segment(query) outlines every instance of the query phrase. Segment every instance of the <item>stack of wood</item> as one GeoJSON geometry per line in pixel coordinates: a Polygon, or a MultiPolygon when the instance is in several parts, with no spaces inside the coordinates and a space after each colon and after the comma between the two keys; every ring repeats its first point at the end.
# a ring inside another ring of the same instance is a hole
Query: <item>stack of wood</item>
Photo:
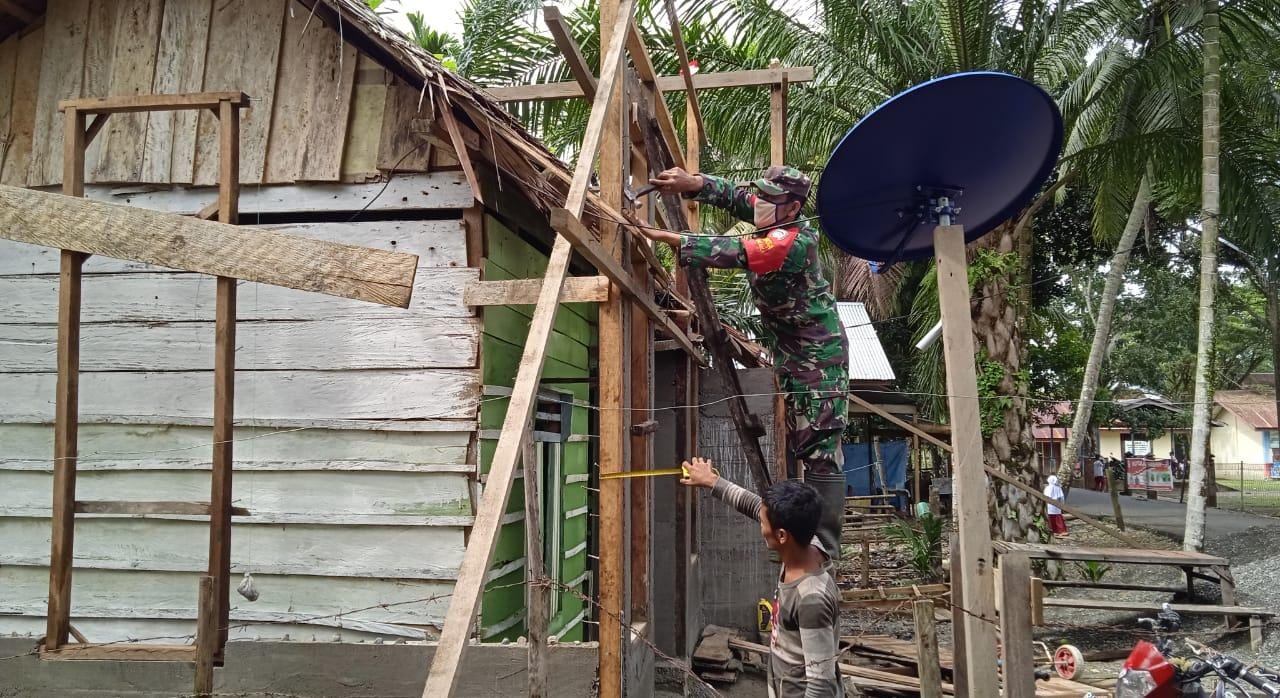
{"type": "Polygon", "coordinates": [[[743,667],[743,663],[731,648],[731,641],[741,639],[738,630],[709,624],[703,631],[699,642],[692,656],[692,669],[704,680],[715,683],[734,683],[743,667]]]}

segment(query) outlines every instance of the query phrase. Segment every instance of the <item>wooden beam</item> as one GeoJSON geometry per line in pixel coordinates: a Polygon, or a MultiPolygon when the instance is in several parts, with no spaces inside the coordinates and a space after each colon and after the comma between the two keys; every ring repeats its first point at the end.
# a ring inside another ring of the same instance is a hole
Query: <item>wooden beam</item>
{"type": "MultiPolygon", "coordinates": [[[[721,88],[749,87],[775,84],[785,79],[790,83],[808,82],[814,80],[814,69],[810,67],[787,67],[778,69],[760,69],[724,72],[700,73],[693,76],[694,87],[699,90],[721,88]]],[[[504,87],[486,88],[483,92],[497,101],[502,102],[581,98],[585,95],[577,82],[564,82],[504,87]]],[[[678,75],[657,76],[655,82],[658,89],[663,92],[686,91],[684,76],[678,75]]]]}
{"type": "Polygon", "coordinates": [[[40,658],[46,660],[94,660],[194,662],[198,648],[194,645],[124,644],[72,644],[53,650],[41,651],[40,658]]]}
{"type": "MultiPolygon", "coordinates": [[[[230,604],[231,530],[233,488],[234,400],[237,294],[237,278],[220,274],[215,284],[215,328],[212,445],[208,576],[212,578],[218,633],[214,662],[221,662],[228,636],[230,604]]],[[[240,155],[240,107],[229,99],[219,103],[219,221],[231,227],[238,222],[240,155]]]]}
{"type": "MultiPolygon", "coordinates": [[[[656,116],[659,127],[669,144],[678,143],[679,139],[671,113],[657,86],[658,78],[646,45],[636,23],[632,21],[628,28],[628,49],[641,82],[653,90],[658,97],[654,100],[653,107],[647,112],[656,116]]],[[[675,165],[684,167],[685,163],[682,152],[677,146],[671,149],[675,165]]]]}
{"type": "Polygon", "coordinates": [[[674,339],[689,353],[701,361],[701,354],[689,338],[662,309],[657,306],[650,295],[641,290],[633,276],[625,270],[617,260],[608,255],[587,228],[574,216],[564,209],[553,209],[550,218],[551,226],[562,236],[571,240],[579,253],[601,273],[610,279],[639,305],[643,312],[674,339]]]}
{"type": "MultiPolygon", "coordinates": [[[[476,281],[466,284],[463,293],[463,303],[468,306],[527,305],[536,303],[543,283],[542,279],[516,279],[518,280],[476,281]]],[[[593,276],[589,277],[567,277],[559,302],[565,303],[600,302],[609,300],[610,280],[607,276],[593,276]]]]}
{"type": "Polygon", "coordinates": [[[543,7],[543,18],[558,48],[565,59],[567,65],[581,89],[584,97],[594,102],[597,88],[597,81],[561,14],[558,6],[546,3],[543,7]]]}
{"type": "Polygon", "coordinates": [[[194,690],[197,695],[213,695],[214,671],[219,638],[218,623],[218,605],[215,593],[215,579],[209,576],[203,576],[199,578],[198,595],[198,602],[195,667],[194,676],[194,690]]]}
{"type": "MultiPolygon", "coordinates": [[[[620,0],[617,32],[610,39],[605,57],[601,63],[601,75],[597,84],[597,91],[578,154],[578,158],[564,208],[575,218],[581,217],[584,208],[595,157],[600,153],[608,121],[608,115],[612,110],[621,109],[621,104],[615,93],[621,83],[626,28],[630,22],[634,0],[620,0]]],[[[621,207],[621,189],[615,206],[621,207]]],[[[601,192],[606,190],[601,182],[601,192]]]]}
{"type": "Polygon", "coordinates": [[[86,148],[93,141],[105,125],[109,118],[109,114],[98,114],[88,126],[84,136],[84,141],[86,148]]]}
{"type": "Polygon", "coordinates": [[[1000,633],[1003,652],[1002,672],[1004,687],[1003,698],[1035,698],[1035,687],[1033,645],[1031,618],[1030,585],[1031,569],[1028,557],[1020,554],[1002,555],[998,572],[1001,585],[1000,633]]]}
{"type": "MultiPolygon", "coordinates": [[[[75,506],[75,513],[92,514],[153,515],[187,515],[204,516],[210,514],[210,505],[206,502],[182,501],[128,501],[94,500],[92,501],[76,501],[75,506]]],[[[232,515],[241,516],[250,516],[249,510],[242,507],[232,507],[232,515]]]]}
{"type": "Polygon", "coordinates": [[[920,698],[942,698],[942,680],[935,620],[935,606],[932,600],[924,599],[913,601],[913,616],[915,628],[915,638],[917,669],[920,682],[920,698]]]}
{"type": "Polygon", "coordinates": [[[103,114],[171,110],[195,110],[208,109],[217,111],[221,102],[228,102],[234,107],[248,109],[251,105],[249,96],[240,92],[209,92],[203,93],[169,94],[147,94],[66,100],[60,101],[58,107],[59,111],[74,109],[87,114],[103,114]]]}
{"type": "Polygon", "coordinates": [[[770,103],[771,165],[786,165],[787,142],[788,92],[788,82],[785,77],[779,82],[770,87],[771,98],[770,103]]]}
{"type": "Polygon", "coordinates": [[[0,238],[33,244],[309,291],[403,308],[409,305],[418,257],[413,255],[316,240],[264,229],[244,230],[221,222],[209,222],[127,206],[81,200],[66,196],[0,185],[0,238]]]}
{"type": "Polygon", "coordinates": [[[464,140],[450,101],[444,80],[443,73],[438,73],[437,78],[441,89],[438,93],[441,120],[443,121],[450,138],[451,146],[469,184],[474,201],[480,204],[484,204],[481,184],[476,175],[467,145],[464,140]]]}
{"type": "MultiPolygon", "coordinates": [[[[74,512],[78,442],[78,397],[82,272],[85,254],[63,248],[61,252],[58,295],[57,378],[55,392],[54,464],[51,522],[50,583],[45,648],[55,651],[69,640],[74,534],[74,512]]],[[[68,197],[83,197],[85,114],[72,108],[64,113],[64,134],[63,193],[68,197]]]]}
{"type": "Polygon", "coordinates": [[[528,689],[528,698],[547,698],[547,639],[549,631],[550,600],[552,591],[548,583],[543,557],[543,540],[541,532],[542,513],[538,493],[542,475],[539,469],[537,455],[531,434],[526,433],[522,446],[523,481],[524,493],[526,564],[526,597],[529,652],[527,661],[528,689]]]}
{"type": "Polygon", "coordinates": [[[707,145],[704,123],[688,54],[683,38],[678,16],[673,0],[664,0],[671,27],[673,45],[680,63],[681,75],[684,80],[689,109],[694,118],[697,136],[701,145],[707,145]]]}
{"type": "Polygon", "coordinates": [[[878,406],[869,402],[850,391],[847,395],[851,401],[869,411],[921,438],[929,443],[942,449],[949,454],[953,451],[951,445],[936,438],[918,427],[895,416],[878,406]]]}
{"type": "Polygon", "coordinates": [[[0,13],[8,14],[27,24],[33,23],[38,18],[35,14],[13,0],[0,0],[0,13]]]}
{"type": "Polygon", "coordinates": [[[1052,503],[1081,521],[1135,548],[1144,548],[1143,544],[1131,537],[1112,528],[1093,518],[1079,509],[1062,501],[1051,500],[1041,492],[1000,470],[989,467],[984,467],[987,474],[1000,480],[1047,504],[1052,503]]]}
{"type": "Polygon", "coordinates": [[[962,226],[939,225],[933,231],[941,314],[943,321],[944,357],[955,466],[954,491],[957,510],[963,596],[952,600],[966,610],[957,629],[964,637],[967,689],[971,695],[998,696],[998,675],[991,669],[996,666],[995,603],[993,572],[994,553],[991,546],[987,484],[984,468],[975,367],[970,297],[962,226]]]}

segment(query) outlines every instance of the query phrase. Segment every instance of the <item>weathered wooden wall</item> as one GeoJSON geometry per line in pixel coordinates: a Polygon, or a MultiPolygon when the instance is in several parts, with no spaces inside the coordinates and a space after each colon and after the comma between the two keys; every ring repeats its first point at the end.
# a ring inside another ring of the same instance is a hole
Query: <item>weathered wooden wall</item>
{"type": "MultiPolygon", "coordinates": [[[[451,153],[428,145],[413,133],[431,118],[429,101],[341,39],[337,27],[327,26],[296,0],[50,0],[43,23],[0,42],[0,183],[48,187],[62,180],[62,119],[56,104],[63,99],[137,94],[240,90],[254,99],[242,119],[240,180],[245,185],[302,182],[365,181],[391,170],[414,173],[457,165],[451,153]]],[[[114,115],[86,153],[86,182],[216,185],[217,160],[216,119],[211,113],[190,111],[114,115]]]]}
{"type": "MultiPolygon", "coordinates": [[[[476,469],[472,447],[480,396],[478,371],[479,321],[460,301],[463,286],[479,274],[467,265],[465,233],[458,210],[432,211],[432,219],[317,223],[290,226],[297,234],[419,254],[413,305],[403,310],[248,283],[239,288],[236,411],[236,431],[234,503],[253,513],[234,522],[232,572],[253,572],[262,597],[252,604],[233,593],[232,638],[427,637],[442,620],[472,514],[470,485],[476,469]],[[353,609],[367,609],[337,617],[315,618],[353,609]]],[[[213,348],[213,278],[116,260],[92,257],[85,266],[82,348],[79,500],[209,500],[213,348]]],[[[0,535],[0,632],[40,633],[47,596],[57,285],[57,251],[0,241],[0,535]]],[[[197,578],[206,567],[208,519],[185,516],[125,516],[77,515],[72,621],[96,642],[189,633],[196,615],[197,578]]],[[[402,185],[441,192],[434,200],[448,205],[464,201],[465,184],[452,175],[400,175],[402,185]]],[[[369,199],[370,185],[346,185],[343,196],[292,199],[314,209],[322,199],[348,210],[369,199]]],[[[172,209],[188,205],[186,198],[141,196],[136,203],[172,209]]],[[[284,203],[246,190],[247,214],[284,203]]],[[[373,206],[379,215],[413,215],[397,197],[373,206]]]]}

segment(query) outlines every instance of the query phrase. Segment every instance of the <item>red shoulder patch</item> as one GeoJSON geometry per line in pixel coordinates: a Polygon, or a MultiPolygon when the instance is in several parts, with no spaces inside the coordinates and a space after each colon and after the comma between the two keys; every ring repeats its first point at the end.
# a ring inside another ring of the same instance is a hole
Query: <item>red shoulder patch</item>
{"type": "Polygon", "coordinates": [[[798,226],[788,228],[776,228],[761,236],[750,238],[744,241],[748,269],[757,274],[764,274],[778,271],[782,266],[799,232],[798,226]]]}

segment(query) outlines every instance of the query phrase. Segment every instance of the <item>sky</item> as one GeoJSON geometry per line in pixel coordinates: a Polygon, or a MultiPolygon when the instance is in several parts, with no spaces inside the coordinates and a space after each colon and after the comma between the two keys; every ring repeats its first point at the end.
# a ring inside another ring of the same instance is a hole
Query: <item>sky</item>
{"type": "Polygon", "coordinates": [[[388,10],[395,12],[386,17],[396,27],[408,32],[409,24],[404,15],[409,12],[417,12],[423,14],[426,24],[433,29],[459,35],[461,30],[458,14],[463,4],[463,0],[386,0],[379,9],[380,14],[388,10]]]}

